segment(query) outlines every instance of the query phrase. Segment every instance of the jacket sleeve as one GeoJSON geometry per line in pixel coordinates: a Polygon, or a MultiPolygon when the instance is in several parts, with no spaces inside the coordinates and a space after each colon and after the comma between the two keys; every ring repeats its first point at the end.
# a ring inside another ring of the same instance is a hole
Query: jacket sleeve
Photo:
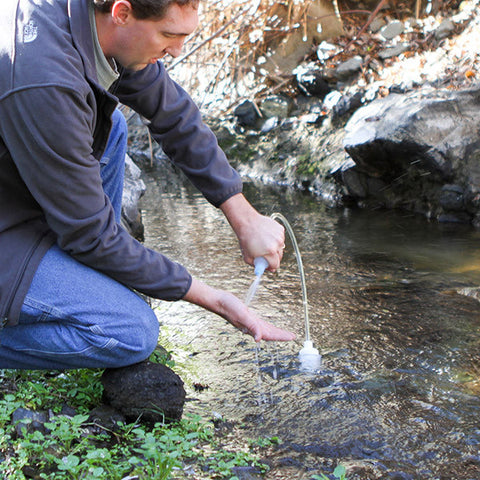
{"type": "Polygon", "coordinates": [[[242,191],[242,182],[237,172],[230,166],[213,133],[203,122],[199,111],[190,96],[169,77],[162,62],[158,62],[139,71],[123,70],[115,93],[121,102],[135,110],[147,119],[153,136],[160,144],[173,163],[180,167],[191,181],[202,193],[208,201],[217,207],[230,197],[242,191]]]}
{"type": "Polygon", "coordinates": [[[183,297],[191,285],[191,277],[184,267],[136,241],[116,223],[111,205],[103,190],[99,162],[92,154],[92,133],[95,127],[95,113],[83,93],[58,87],[43,87],[17,91],[0,101],[0,135],[3,139],[27,188],[18,194],[32,195],[31,207],[43,214],[47,223],[56,236],[59,246],[81,262],[106,274],[129,287],[154,297],[167,300],[177,300],[183,297]]]}

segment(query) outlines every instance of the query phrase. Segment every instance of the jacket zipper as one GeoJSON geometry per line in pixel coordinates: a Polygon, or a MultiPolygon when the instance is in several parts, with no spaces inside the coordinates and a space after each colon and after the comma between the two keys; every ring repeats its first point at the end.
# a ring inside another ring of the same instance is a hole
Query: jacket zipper
{"type": "Polygon", "coordinates": [[[6,325],[8,321],[8,317],[13,301],[15,297],[15,293],[17,290],[23,277],[26,270],[28,264],[34,252],[42,241],[46,234],[41,235],[30,249],[15,280],[7,306],[4,317],[0,319],[1,320],[0,329],[6,325]]]}

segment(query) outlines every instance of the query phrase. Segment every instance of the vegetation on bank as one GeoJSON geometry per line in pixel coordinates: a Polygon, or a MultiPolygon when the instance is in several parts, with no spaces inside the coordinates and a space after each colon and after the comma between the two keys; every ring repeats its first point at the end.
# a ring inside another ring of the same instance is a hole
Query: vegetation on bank
{"type": "Polygon", "coordinates": [[[194,478],[236,478],[232,469],[241,466],[250,466],[263,473],[268,467],[260,462],[259,451],[277,442],[276,438],[253,441],[246,445],[238,445],[233,449],[225,448],[221,436],[216,434],[214,422],[187,413],[179,423],[147,426],[139,422],[128,424],[119,423],[113,428],[105,428],[89,419],[89,411],[101,404],[102,386],[100,380],[101,370],[74,370],[66,372],[1,370],[2,396],[0,402],[0,477],[10,480],[39,479],[100,479],[117,480],[187,478],[195,471],[194,478]],[[48,421],[32,429],[24,419],[20,428],[12,422],[12,414],[19,408],[50,412],[48,421]],[[74,410],[74,415],[62,414],[66,405],[74,410]]]}
{"type": "MultiPolygon", "coordinates": [[[[254,475],[260,476],[268,472],[269,467],[265,459],[281,441],[276,437],[245,440],[237,434],[231,424],[220,419],[207,419],[195,414],[185,413],[181,421],[172,423],[143,424],[140,417],[135,423],[116,422],[100,422],[92,414],[95,408],[102,405],[103,387],[101,381],[102,369],[81,369],[65,371],[0,370],[0,477],[6,480],[40,479],[45,480],[78,480],[82,479],[113,480],[223,479],[238,480],[236,469],[246,469],[254,475]],[[14,421],[14,413],[20,409],[44,413],[44,421],[22,419],[14,421]]],[[[160,346],[149,359],[181,371],[184,377],[189,378],[189,366],[180,360],[176,362],[164,347],[160,346]]],[[[333,475],[334,480],[346,480],[344,467],[338,466],[333,475]]],[[[329,480],[325,475],[313,475],[312,479],[329,480]]]]}
{"type": "MultiPolygon", "coordinates": [[[[65,372],[51,371],[26,371],[0,370],[0,380],[2,387],[0,402],[0,478],[7,480],[41,479],[46,480],[77,480],[82,479],[113,480],[224,479],[239,480],[234,471],[238,468],[247,468],[259,476],[269,471],[269,467],[261,458],[282,441],[276,437],[255,439],[244,443],[238,437],[230,438],[216,428],[216,421],[203,418],[197,415],[186,414],[181,421],[173,424],[161,423],[149,426],[140,423],[119,423],[114,427],[108,428],[90,419],[91,410],[101,404],[102,386],[100,379],[103,370],[80,369],[65,372]],[[48,422],[34,426],[32,421],[23,420],[12,422],[12,414],[22,408],[37,412],[48,412],[48,422]],[[66,406],[70,413],[64,414],[66,406]]],[[[345,468],[339,464],[333,473],[334,480],[346,480],[345,468]]],[[[322,473],[311,476],[316,480],[329,480],[322,473]]]]}

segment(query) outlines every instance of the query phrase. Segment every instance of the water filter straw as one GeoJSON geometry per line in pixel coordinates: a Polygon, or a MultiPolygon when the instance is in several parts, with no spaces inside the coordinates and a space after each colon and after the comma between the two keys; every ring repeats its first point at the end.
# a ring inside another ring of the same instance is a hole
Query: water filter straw
{"type": "Polygon", "coordinates": [[[308,340],[304,342],[304,345],[299,354],[299,358],[302,371],[315,372],[319,370],[321,366],[321,356],[316,348],[313,347],[313,343],[308,340]]]}
{"type": "Polygon", "coordinates": [[[313,343],[308,340],[304,342],[304,347],[300,350],[299,354],[300,356],[305,355],[319,355],[319,351],[315,348],[313,347],[313,343]]]}
{"type": "Polygon", "coordinates": [[[268,266],[268,263],[264,257],[258,257],[254,259],[254,267],[255,279],[252,283],[245,299],[245,303],[248,307],[252,300],[261,281],[261,277],[268,266]]]}
{"type": "Polygon", "coordinates": [[[264,272],[268,266],[268,264],[267,260],[263,257],[258,257],[254,259],[254,272],[256,276],[262,276],[264,272]]]}

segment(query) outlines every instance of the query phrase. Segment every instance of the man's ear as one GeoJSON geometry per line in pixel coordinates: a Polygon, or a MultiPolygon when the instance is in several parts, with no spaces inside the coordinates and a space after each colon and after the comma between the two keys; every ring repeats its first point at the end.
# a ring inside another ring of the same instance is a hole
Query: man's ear
{"type": "Polygon", "coordinates": [[[133,15],[133,10],[131,4],[128,0],[116,0],[112,6],[111,15],[114,22],[118,25],[125,25],[130,19],[133,15]]]}

